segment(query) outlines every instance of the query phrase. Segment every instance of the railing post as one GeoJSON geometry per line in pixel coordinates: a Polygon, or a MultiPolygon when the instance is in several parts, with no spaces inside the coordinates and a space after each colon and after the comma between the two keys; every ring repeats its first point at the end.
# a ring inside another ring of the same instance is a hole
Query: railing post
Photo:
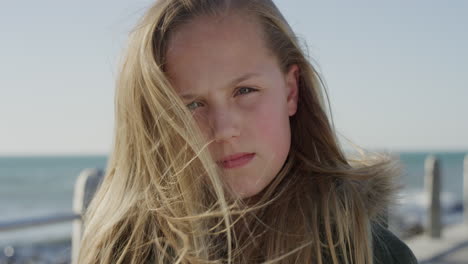
{"type": "Polygon", "coordinates": [[[464,170],[464,190],[463,188],[464,205],[463,209],[464,215],[464,219],[466,224],[468,224],[468,154],[466,154],[464,160],[464,166],[463,164],[464,170]]]}
{"type": "Polygon", "coordinates": [[[439,161],[433,156],[431,155],[426,158],[425,165],[425,184],[426,192],[429,197],[428,218],[428,222],[427,231],[428,235],[432,238],[441,238],[441,207],[440,202],[441,180],[439,161]]]}
{"type": "MultiPolygon", "coordinates": [[[[73,210],[76,214],[83,216],[101,181],[103,176],[103,171],[96,169],[86,169],[81,172],[76,181],[74,189],[73,210]]],[[[82,222],[81,218],[73,221],[72,248],[72,263],[77,263],[77,260],[82,233],[82,222]]]]}

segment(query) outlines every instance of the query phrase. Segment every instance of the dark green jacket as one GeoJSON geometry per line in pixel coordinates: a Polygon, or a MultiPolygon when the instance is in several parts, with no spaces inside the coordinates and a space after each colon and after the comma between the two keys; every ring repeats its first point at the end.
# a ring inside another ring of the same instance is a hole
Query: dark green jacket
{"type": "Polygon", "coordinates": [[[413,253],[407,245],[387,229],[374,224],[372,228],[373,237],[374,264],[414,264],[418,263],[413,253]]]}
{"type": "MultiPolygon", "coordinates": [[[[372,237],[373,242],[374,264],[416,264],[418,263],[414,255],[407,245],[387,229],[374,224],[372,228],[373,238],[372,237]]],[[[147,263],[149,264],[156,263],[154,259],[155,255],[151,255],[151,259],[147,263]]],[[[330,263],[327,261],[326,259],[325,263],[330,263]]]]}

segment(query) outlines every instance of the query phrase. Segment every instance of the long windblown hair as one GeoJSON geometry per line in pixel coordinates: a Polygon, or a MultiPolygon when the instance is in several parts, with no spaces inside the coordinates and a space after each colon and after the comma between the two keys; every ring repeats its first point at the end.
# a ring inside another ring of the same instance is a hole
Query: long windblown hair
{"type": "Polygon", "coordinates": [[[352,161],[341,151],[327,108],[324,85],[319,74],[308,60],[295,35],[272,0],[159,0],[151,7],[131,34],[117,83],[115,102],[115,127],[114,144],[103,181],[84,217],[85,226],[78,263],[313,263],[372,263],[372,254],[370,222],[377,219],[394,188],[391,180],[397,167],[391,159],[385,156],[369,157],[352,161]],[[296,63],[300,68],[298,109],[295,115],[290,118],[292,140],[289,155],[282,169],[272,182],[253,199],[237,200],[227,195],[217,165],[208,152],[207,145],[191,115],[172,87],[165,72],[166,55],[168,39],[179,26],[199,16],[222,16],[227,11],[249,13],[261,24],[267,46],[277,58],[283,72],[296,63]]]}

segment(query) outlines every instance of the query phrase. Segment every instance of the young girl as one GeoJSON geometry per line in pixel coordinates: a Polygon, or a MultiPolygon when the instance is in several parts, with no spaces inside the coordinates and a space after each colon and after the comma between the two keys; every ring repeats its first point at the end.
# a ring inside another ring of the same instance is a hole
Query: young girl
{"type": "Polygon", "coordinates": [[[339,146],[326,110],[321,79],[300,48],[294,33],[271,0],[159,0],[147,13],[132,33],[117,85],[115,141],[105,177],[85,216],[85,229],[78,263],[416,263],[414,256],[406,246],[378,223],[395,191],[393,182],[397,172],[395,163],[387,158],[368,158],[353,162],[347,159],[339,146]]]}

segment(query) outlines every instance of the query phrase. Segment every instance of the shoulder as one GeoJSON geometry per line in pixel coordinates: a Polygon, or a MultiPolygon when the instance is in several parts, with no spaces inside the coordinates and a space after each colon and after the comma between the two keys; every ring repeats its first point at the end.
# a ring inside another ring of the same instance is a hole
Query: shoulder
{"type": "Polygon", "coordinates": [[[372,234],[374,257],[374,264],[416,264],[418,263],[416,258],[411,250],[407,245],[391,232],[387,229],[376,224],[372,224],[372,234]]]}

